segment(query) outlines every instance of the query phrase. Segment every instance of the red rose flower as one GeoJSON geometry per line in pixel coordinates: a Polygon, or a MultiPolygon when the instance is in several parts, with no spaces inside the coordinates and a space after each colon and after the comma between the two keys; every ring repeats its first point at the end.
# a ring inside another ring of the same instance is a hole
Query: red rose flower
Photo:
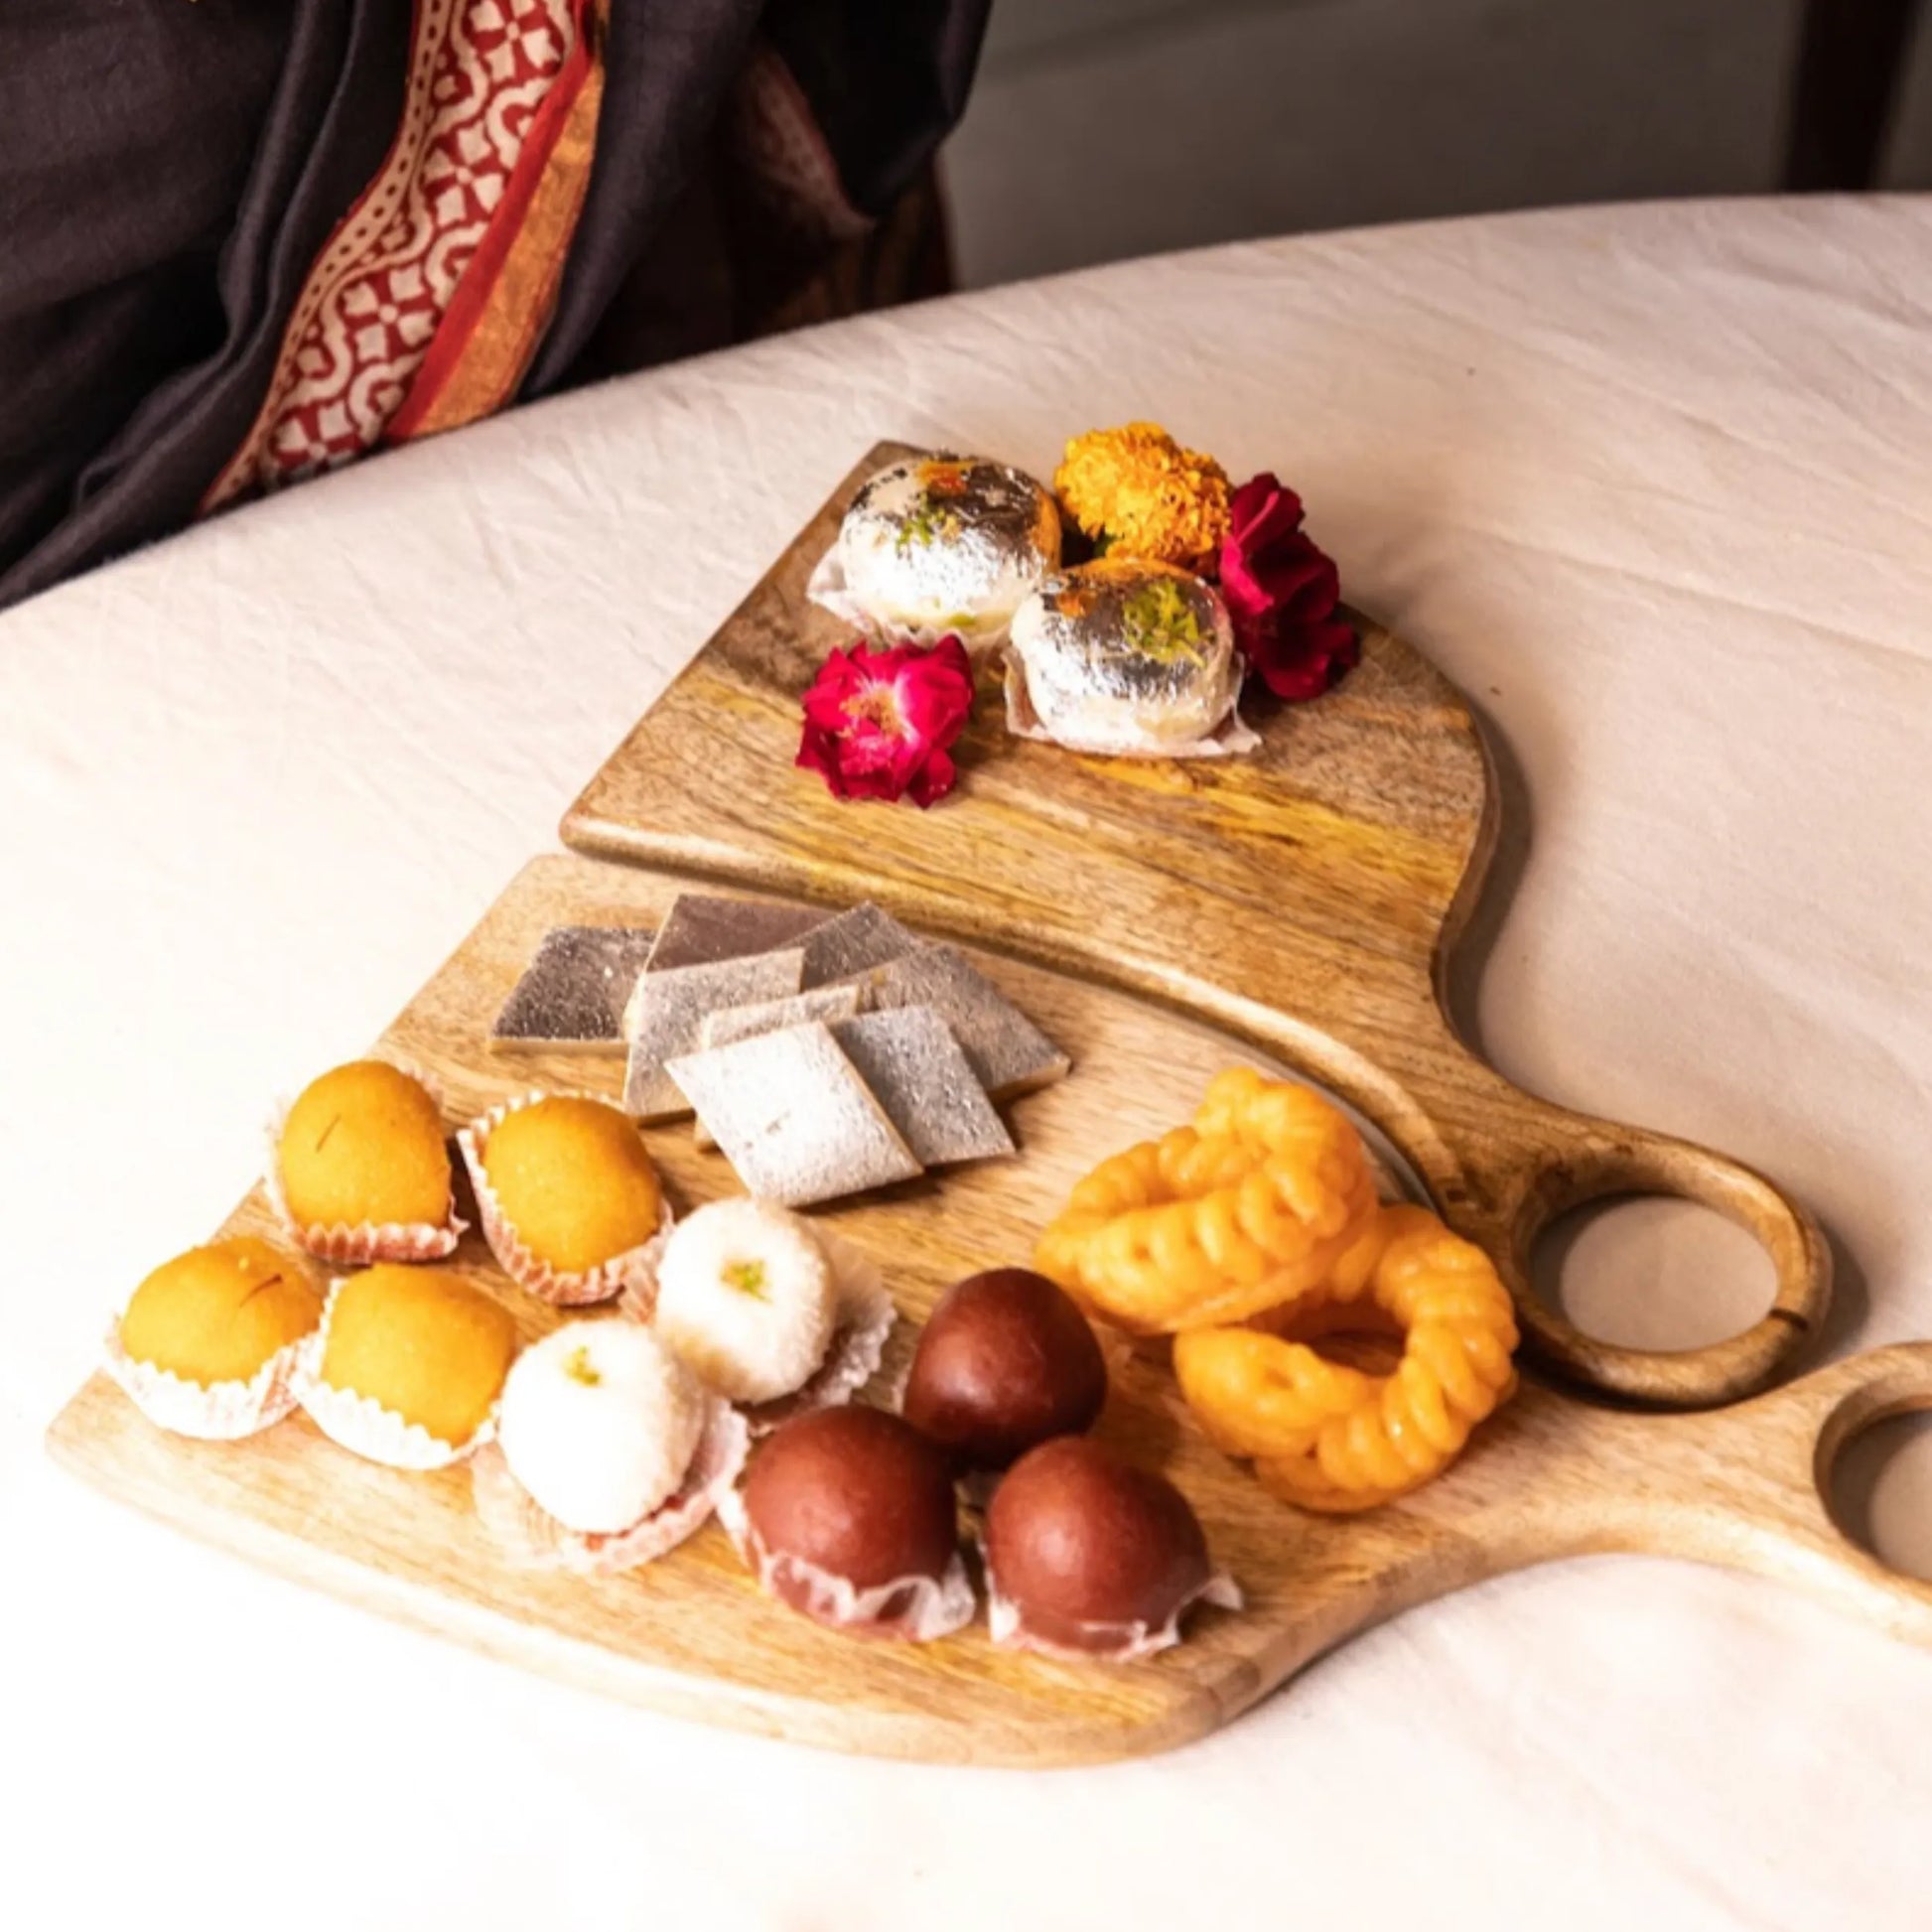
{"type": "Polygon", "coordinates": [[[1339,590],[1336,566],[1302,529],[1304,511],[1301,499],[1271,473],[1262,473],[1236,490],[1230,502],[1230,527],[1219,554],[1219,582],[1240,649],[1271,691],[1287,702],[1299,702],[1320,695],[1359,660],[1359,640],[1352,626],[1337,613],[1339,590]]]}
{"type": "Polygon", "coordinates": [[[923,809],[945,795],[955,783],[956,768],[947,752],[965,727],[975,697],[971,663],[959,637],[948,635],[929,650],[910,645],[875,650],[860,642],[831,652],[803,699],[804,727],[796,765],[819,771],[835,797],[895,800],[907,794],[923,809]]]}

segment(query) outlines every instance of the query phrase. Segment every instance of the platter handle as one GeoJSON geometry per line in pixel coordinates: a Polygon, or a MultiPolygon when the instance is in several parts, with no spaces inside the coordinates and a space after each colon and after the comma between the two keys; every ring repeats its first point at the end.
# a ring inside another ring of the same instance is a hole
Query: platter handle
{"type": "Polygon", "coordinates": [[[1766,1177],[1740,1163],[1698,1144],[1573,1112],[1517,1089],[1456,1042],[1442,1106],[1416,1093],[1423,1132],[1404,1134],[1401,1122],[1387,1122],[1415,1161],[1449,1223],[1492,1253],[1514,1297],[1530,1357],[1559,1379],[1592,1392],[1657,1408],[1707,1408],[1737,1401],[1768,1388],[1815,1337],[1831,1301],[1831,1249],[1812,1216],[1766,1177]],[[1680,1351],[1621,1346],[1584,1332],[1535,1291],[1531,1271],[1534,1244],[1555,1219],[1587,1203],[1633,1195],[1671,1195],[1710,1207],[1751,1232],[1770,1257],[1777,1283],[1771,1308],[1750,1328],[1720,1341],[1680,1351]]]}
{"type": "Polygon", "coordinates": [[[1617,1550],[1679,1557],[1767,1576],[1913,1644],[1932,1649],[1932,1583],[1894,1570],[1851,1538],[1833,1512],[1833,1471],[1848,1443],[1887,1417],[1932,1408],[1932,1341],[1883,1347],[1818,1370],[1768,1394],[1718,1412],[1663,1417],[1564,1406],[1560,1427],[1550,1429],[1544,1492],[1550,1512],[1537,1526],[1509,1525],[1499,1506],[1494,1535],[1536,1538],[1541,1556],[1617,1550]]]}

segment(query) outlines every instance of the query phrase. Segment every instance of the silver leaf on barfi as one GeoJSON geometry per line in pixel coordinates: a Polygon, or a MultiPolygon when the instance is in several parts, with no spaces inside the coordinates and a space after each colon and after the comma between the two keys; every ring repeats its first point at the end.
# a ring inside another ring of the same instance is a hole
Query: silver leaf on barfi
{"type": "Polygon", "coordinates": [[[810,989],[855,976],[915,951],[921,942],[906,928],[875,904],[865,902],[819,926],[801,941],[805,956],[803,987],[810,989]]]}
{"type": "MultiPolygon", "coordinates": [[[[861,1011],[866,996],[862,987],[849,983],[813,989],[793,996],[726,1009],[707,1015],[700,1029],[700,1047],[708,1048],[730,1044],[737,1040],[813,1021],[833,1022],[853,1017],[861,1011]]],[[[694,1137],[700,1148],[715,1145],[701,1118],[696,1125],[694,1137]]]]}
{"type": "Polygon", "coordinates": [[[646,1121],[671,1120],[692,1110],[682,1090],[666,1069],[667,1061],[699,1048],[704,1019],[713,1012],[798,993],[803,969],[803,952],[796,947],[750,957],[641,974],[625,1017],[630,1042],[624,1097],[625,1111],[646,1121]]]}
{"type": "Polygon", "coordinates": [[[828,923],[831,916],[821,910],[765,901],[697,894],[680,894],[665,916],[648,959],[647,970],[654,973],[766,953],[796,945],[806,932],[828,923]]]}
{"type": "Polygon", "coordinates": [[[989,1098],[1000,1101],[1033,1091],[1064,1077],[1071,1065],[1067,1056],[954,946],[929,943],[861,976],[875,1010],[930,1006],[944,1019],[989,1098]]]}
{"type": "Polygon", "coordinates": [[[669,1069],[747,1188],[753,1195],[793,1207],[836,1198],[916,1176],[921,1165],[823,1022],[813,1022],[676,1058],[669,1069]]]}
{"type": "Polygon", "coordinates": [[[716,1011],[706,1016],[700,1028],[700,1045],[705,1048],[731,1044],[736,1040],[814,1021],[837,1022],[861,1013],[867,994],[861,984],[847,983],[807,990],[794,995],[716,1011]]]}
{"type": "Polygon", "coordinates": [[[499,1011],[488,1037],[491,1047],[621,1053],[625,1049],[621,1018],[628,995],[650,951],[654,936],[650,928],[566,925],[547,929],[532,960],[499,1011]]]}
{"type": "Polygon", "coordinates": [[[945,1020],[931,1007],[916,1006],[867,1014],[831,1024],[832,1034],[915,1156],[927,1168],[1012,1155],[1015,1145],[945,1020]]]}

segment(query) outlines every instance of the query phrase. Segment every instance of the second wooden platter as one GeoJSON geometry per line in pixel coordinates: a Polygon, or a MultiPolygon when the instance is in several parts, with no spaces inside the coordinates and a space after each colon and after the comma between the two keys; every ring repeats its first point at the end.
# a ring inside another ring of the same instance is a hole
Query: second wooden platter
{"type": "MultiPolygon", "coordinates": [[[[1215,1729],[1351,1632],[1484,1577],[1549,1558],[1619,1548],[1681,1555],[1776,1575],[1915,1640],[1932,1644],[1932,1587],[1898,1579],[1840,1534],[1824,1501],[1832,1460],[1849,1437],[1887,1414],[1932,1402],[1932,1346],[1884,1349],[1725,1412],[1666,1418],[1608,1411],[1528,1382],[1443,1480],[1363,1519],[1312,1518],[1275,1501],[1199,1437],[1158,1356],[1115,1347],[1103,1434],[1139,1461],[1166,1469],[1195,1503],[1215,1553],[1248,1592],[1243,1612],[1201,1611],[1181,1647],[1133,1666],[1064,1665],[993,1649],[981,1623],[932,1646],[864,1642],[822,1630],[761,1596],[715,1525],[643,1572],[593,1581],[515,1569],[494,1550],[474,1511],[467,1469],[402,1474],[348,1456],[298,1414],[252,1440],[216,1445],[163,1435],[96,1373],[52,1425],[51,1452],[83,1480],[243,1559],[506,1660],[656,1709],[834,1748],[921,1758],[1042,1766],[1158,1751],[1215,1729]]],[[[1117,991],[996,957],[985,968],[1074,1057],[1074,1076],[1011,1110],[1022,1157],[895,1188],[829,1212],[827,1222],[875,1256],[906,1317],[873,1392],[876,1400],[908,1354],[914,1323],[961,1274],[1029,1257],[1035,1234],[1094,1156],[1185,1118],[1210,1074],[1236,1058],[1279,1069],[1222,1033],[1117,991]]],[[[618,1093],[621,1061],[489,1053],[489,1022],[550,924],[654,925],[681,884],[663,875],[559,857],[530,865],[383,1037],[382,1048],[437,1076],[458,1122],[532,1086],[618,1093]]],[[[740,1190],[727,1166],[679,1125],[646,1136],[678,1207],[740,1190]]],[[[473,1232],[451,1265],[513,1308],[527,1336],[558,1317],[508,1285],[473,1232]]],[[[272,1231],[257,1189],[223,1231],[272,1231]]]]}
{"type": "Polygon", "coordinates": [[[1830,1294],[1830,1253],[1810,1216],[1757,1173],[1712,1150],[1558,1108],[1512,1086],[1465,1047],[1441,997],[1449,959],[1475,903],[1498,832],[1497,789],[1481,731],[1462,695],[1413,647],[1364,618],[1362,664],[1318,702],[1255,715],[1264,743],[1252,757],[1184,761],[1085,758],[1008,736],[991,674],[960,754],[960,788],[933,811],[839,803],[813,774],[794,770],[801,693],[846,628],[807,600],[804,587],[860,481],[908,447],[878,445],[594,777],[563,823],[565,841],[584,851],[819,898],[872,898],[922,924],[1160,1000],[1280,1055],[1351,1102],[1399,1146],[1451,1225],[1489,1251],[1510,1285],[1533,1356],[1578,1385],[1660,1406],[1710,1405],[1763,1388],[1815,1332],[1830,1294]],[[1687,1195],[1746,1225],[1769,1251],[1778,1283],[1772,1308],[1746,1332],[1708,1347],[1668,1354],[1614,1346],[1579,1329],[1530,1291],[1530,1249],[1550,1219],[1596,1197],[1637,1191],[1687,1195]]]}

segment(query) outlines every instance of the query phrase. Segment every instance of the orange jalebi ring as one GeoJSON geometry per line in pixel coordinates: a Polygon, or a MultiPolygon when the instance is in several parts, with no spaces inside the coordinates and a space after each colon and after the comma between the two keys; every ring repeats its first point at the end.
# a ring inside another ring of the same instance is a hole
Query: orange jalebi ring
{"type": "Polygon", "coordinates": [[[1368,1509],[1406,1493],[1444,1470],[1515,1385],[1511,1357],[1518,1338],[1511,1301],[1487,1257],[1424,1209],[1400,1206],[1379,1209],[1339,1259],[1327,1281],[1282,1307],[1263,1328],[1223,1326],[1178,1335],[1173,1357],[1182,1393],[1212,1440],[1229,1452],[1255,1458],[1258,1477],[1270,1492],[1310,1510],[1336,1513],[1368,1509]],[[1308,1344],[1313,1334],[1379,1316],[1403,1334],[1401,1362],[1388,1374],[1373,1375],[1326,1358],[1308,1344]]]}
{"type": "Polygon", "coordinates": [[[1103,1317],[1134,1333],[1168,1332],[1240,1320],[1306,1293],[1323,1282],[1375,1207],[1374,1183],[1357,1131],[1336,1108],[1307,1088],[1235,1067],[1212,1080],[1193,1124],[1110,1158],[1075,1186],[1066,1208],[1041,1237],[1035,1257],[1038,1269],[1103,1317]]]}

